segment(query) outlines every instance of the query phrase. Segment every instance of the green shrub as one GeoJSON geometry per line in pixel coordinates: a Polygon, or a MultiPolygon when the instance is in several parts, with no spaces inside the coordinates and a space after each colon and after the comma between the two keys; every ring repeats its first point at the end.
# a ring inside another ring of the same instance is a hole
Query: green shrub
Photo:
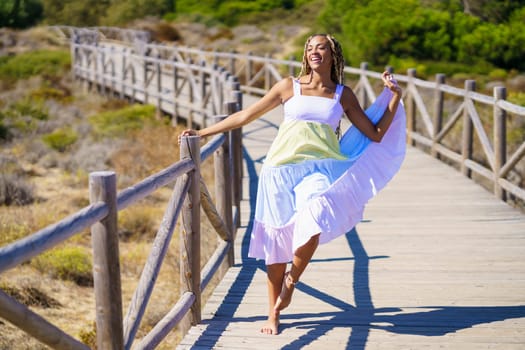
{"type": "Polygon", "coordinates": [[[6,245],[11,243],[28,235],[31,231],[27,223],[10,222],[7,220],[0,220],[0,232],[3,232],[0,236],[0,246],[6,245]]]}
{"type": "Polygon", "coordinates": [[[84,329],[80,330],[79,335],[81,342],[87,345],[92,349],[96,349],[97,345],[96,338],[96,323],[94,322],[87,328],[89,329],[84,329]]]}
{"type": "Polygon", "coordinates": [[[49,134],[44,135],[42,138],[43,142],[51,148],[60,152],[64,152],[68,147],[76,142],[78,138],[78,134],[70,128],[61,128],[56,130],[49,134]]]}
{"type": "Polygon", "coordinates": [[[155,119],[155,107],[151,105],[136,105],[126,107],[119,110],[105,112],[89,117],[89,121],[93,127],[94,135],[106,137],[120,137],[126,135],[129,131],[141,129],[146,122],[153,122],[155,119]]]}
{"type": "Polygon", "coordinates": [[[20,205],[18,206],[30,204],[34,202],[33,186],[20,177],[12,174],[0,173],[0,205],[20,205]]]}
{"type": "Polygon", "coordinates": [[[13,82],[19,79],[26,79],[33,76],[42,75],[49,77],[61,76],[66,71],[70,69],[71,62],[69,50],[38,50],[17,55],[5,57],[0,60],[0,79],[9,82],[13,82]]]}
{"type": "Polygon", "coordinates": [[[31,261],[31,265],[41,272],[49,274],[51,277],[66,280],[72,281],[81,286],[93,286],[92,263],[90,257],[82,247],[64,247],[54,249],[41,254],[31,261]]]}
{"type": "Polygon", "coordinates": [[[71,92],[67,89],[59,89],[54,87],[48,86],[41,86],[39,89],[33,90],[30,94],[30,98],[33,100],[43,101],[51,99],[64,103],[73,101],[72,100],[71,92]]]}

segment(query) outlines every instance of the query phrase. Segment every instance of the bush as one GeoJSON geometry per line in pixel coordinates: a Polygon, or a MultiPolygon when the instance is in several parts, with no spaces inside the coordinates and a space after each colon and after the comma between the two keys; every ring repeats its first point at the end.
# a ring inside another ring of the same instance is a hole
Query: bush
{"type": "Polygon", "coordinates": [[[49,134],[43,136],[42,138],[43,142],[51,148],[60,152],[64,152],[67,148],[76,142],[78,138],[78,136],[76,132],[70,128],[61,128],[56,130],[49,134]]]}
{"type": "Polygon", "coordinates": [[[89,117],[89,121],[93,127],[94,135],[106,137],[121,137],[126,135],[130,131],[140,129],[148,121],[153,122],[155,114],[155,107],[151,105],[140,105],[136,104],[119,110],[113,111],[105,112],[89,117]]]}
{"type": "Polygon", "coordinates": [[[30,204],[34,202],[33,186],[26,182],[24,179],[12,174],[0,173],[0,205],[20,205],[18,206],[30,204]]]}
{"type": "Polygon", "coordinates": [[[26,79],[33,76],[42,75],[49,77],[61,77],[65,71],[69,70],[71,65],[71,60],[69,51],[65,50],[39,50],[12,56],[5,57],[0,60],[0,79],[11,83],[19,79],[26,79]]]}
{"type": "Polygon", "coordinates": [[[15,299],[19,302],[27,306],[36,306],[44,308],[57,308],[61,306],[60,302],[53,298],[49,296],[38,288],[33,286],[24,286],[20,288],[1,282],[0,285],[0,289],[15,299]]]}
{"type": "Polygon", "coordinates": [[[46,252],[36,257],[35,259],[31,261],[31,265],[41,272],[49,274],[52,278],[58,278],[64,280],[70,280],[81,286],[92,286],[93,284],[92,265],[90,257],[82,247],[65,247],[63,248],[57,248],[46,252]]]}

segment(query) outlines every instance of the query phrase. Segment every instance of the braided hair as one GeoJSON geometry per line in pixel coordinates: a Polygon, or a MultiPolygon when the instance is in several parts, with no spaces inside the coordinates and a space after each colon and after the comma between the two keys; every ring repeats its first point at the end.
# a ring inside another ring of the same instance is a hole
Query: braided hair
{"type": "Polygon", "coordinates": [[[326,38],[330,44],[331,54],[332,52],[333,61],[331,69],[331,79],[338,84],[344,84],[344,66],[345,64],[341,45],[334,37],[329,34],[314,34],[307,39],[304,48],[303,54],[302,65],[299,77],[310,74],[312,70],[308,63],[307,56],[307,48],[312,38],[317,36],[321,36],[326,38]]]}

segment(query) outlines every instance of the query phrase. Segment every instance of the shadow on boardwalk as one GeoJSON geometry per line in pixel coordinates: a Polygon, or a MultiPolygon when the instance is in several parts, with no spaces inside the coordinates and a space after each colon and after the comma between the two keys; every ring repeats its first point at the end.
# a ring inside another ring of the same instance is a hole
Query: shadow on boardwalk
{"type": "MultiPolygon", "coordinates": [[[[384,259],[388,256],[370,257],[361,241],[358,231],[354,229],[345,236],[353,258],[313,259],[311,264],[319,264],[336,260],[353,262],[349,266],[353,266],[353,287],[355,306],[301,281],[297,286],[297,290],[330,305],[337,310],[328,312],[284,314],[281,317],[281,331],[290,328],[302,329],[306,333],[279,348],[283,349],[297,349],[306,347],[336,328],[347,328],[349,335],[343,348],[355,350],[365,349],[372,330],[380,330],[397,334],[404,334],[422,336],[441,336],[479,325],[508,319],[525,317],[525,305],[511,306],[441,306],[431,305],[423,307],[375,308],[370,283],[369,264],[372,259],[384,259]]],[[[242,264],[238,273],[212,319],[203,321],[206,327],[193,345],[196,348],[214,348],[227,329],[235,323],[264,321],[266,316],[261,314],[250,317],[239,317],[235,316],[257,271],[266,269],[262,262],[247,257],[249,235],[245,234],[242,244],[242,264]]],[[[250,179],[251,216],[249,222],[253,223],[253,217],[257,185],[257,175],[254,164],[261,160],[253,160],[246,151],[244,155],[250,179]]],[[[248,227],[246,232],[250,232],[252,228],[248,227]]]]}

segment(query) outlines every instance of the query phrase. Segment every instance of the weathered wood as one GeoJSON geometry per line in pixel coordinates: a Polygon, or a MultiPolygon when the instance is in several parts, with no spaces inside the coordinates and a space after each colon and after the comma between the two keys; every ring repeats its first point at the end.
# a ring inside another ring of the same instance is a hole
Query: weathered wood
{"type": "Polygon", "coordinates": [[[180,243],[180,261],[181,295],[188,291],[195,295],[195,301],[191,308],[191,312],[186,321],[181,321],[181,327],[184,333],[191,325],[199,323],[201,319],[200,266],[200,160],[200,152],[199,147],[200,137],[196,136],[185,136],[181,138],[180,153],[181,159],[190,158],[196,164],[194,169],[190,174],[190,189],[185,199],[182,214],[182,219],[180,243]]]}
{"type": "Polygon", "coordinates": [[[361,88],[358,95],[360,106],[361,104],[362,108],[366,109],[369,103],[366,89],[363,85],[367,78],[366,74],[368,70],[368,63],[363,61],[360,65],[360,70],[361,70],[360,74],[359,81],[361,88]]]}
{"type": "Polygon", "coordinates": [[[203,210],[211,224],[216,231],[220,238],[225,241],[230,241],[230,234],[228,226],[226,225],[214,204],[206,186],[202,178],[201,179],[201,205],[203,210]]]}
{"type": "Polygon", "coordinates": [[[122,310],[119,251],[117,224],[116,175],[112,172],[95,172],[90,174],[89,180],[90,192],[90,201],[93,205],[98,202],[104,202],[108,208],[108,214],[104,219],[92,225],[91,230],[93,253],[93,272],[96,308],[97,348],[102,349],[123,350],[122,310]]]}
{"type": "Polygon", "coordinates": [[[138,350],[155,349],[158,344],[169,334],[181,320],[191,307],[191,306],[195,301],[195,295],[190,292],[184,292],[177,303],[154,327],[140,342],[134,349],[138,350]]]}
{"type": "MultiPolygon", "coordinates": [[[[232,203],[237,210],[238,215],[236,219],[233,223],[235,227],[239,227],[241,218],[240,213],[240,204],[242,196],[243,159],[242,127],[230,131],[232,166],[232,183],[233,181],[232,190],[232,203]]],[[[242,109],[242,95],[238,90],[233,97],[235,102],[230,102],[226,103],[226,111],[228,115],[230,115],[242,109]]]]}
{"type": "MultiPolygon", "coordinates": [[[[230,133],[225,131],[224,135],[225,137],[221,147],[217,149],[214,155],[215,182],[217,210],[227,229],[228,235],[227,241],[233,242],[232,204],[232,179],[231,168],[230,137],[230,133]]],[[[228,256],[228,266],[233,266],[234,262],[234,257],[233,244],[228,256]]],[[[217,123],[225,119],[228,115],[223,115],[215,117],[215,122],[217,123]]]]}
{"type": "Polygon", "coordinates": [[[81,231],[89,227],[94,223],[103,218],[108,214],[108,207],[103,203],[99,203],[89,206],[68,217],[37,232],[14,242],[6,246],[0,248],[0,273],[12,268],[54,247],[81,231]]]}
{"type": "MultiPolygon", "coordinates": [[[[411,145],[415,146],[416,144],[412,139],[411,134],[417,131],[416,122],[416,104],[413,95],[410,93],[406,95],[406,109],[407,137],[411,145]]],[[[416,69],[408,69],[407,73],[408,79],[408,83],[407,90],[412,92],[415,88],[414,86],[414,82],[416,75],[416,69]]]]}
{"type": "Polygon", "coordinates": [[[444,93],[440,90],[440,86],[445,83],[445,74],[436,74],[436,86],[434,90],[434,103],[433,128],[434,132],[432,136],[433,143],[431,149],[431,155],[436,158],[439,158],[439,154],[436,149],[435,146],[438,142],[437,136],[440,132],[442,128],[443,118],[444,93]]]}
{"type": "Polygon", "coordinates": [[[140,277],[139,282],[134,294],[124,321],[124,349],[131,349],[132,344],[152,293],[171,240],[176,223],[182,208],[183,198],[187,195],[189,188],[189,178],[186,174],[177,179],[176,183],[166,210],[160,227],[155,237],[152,248],[140,277]]]}
{"type": "Polygon", "coordinates": [[[6,294],[1,288],[0,291],[0,317],[10,322],[30,335],[38,340],[54,349],[67,350],[89,350],[89,347],[65,333],[57,327],[50,323],[42,317],[6,294]]]}
{"type": "MultiPolygon", "coordinates": [[[[493,141],[494,147],[494,155],[495,155],[493,168],[494,170],[494,194],[499,198],[505,201],[506,199],[506,194],[501,187],[499,180],[502,166],[506,163],[506,128],[506,111],[500,108],[495,102],[493,111],[494,123],[493,141]]],[[[506,89],[503,87],[494,87],[494,99],[497,101],[506,99],[506,89]]]]}
{"type": "MultiPolygon", "coordinates": [[[[473,125],[471,117],[469,113],[468,104],[470,101],[470,97],[468,93],[465,96],[463,115],[463,121],[462,142],[461,147],[462,161],[460,165],[462,173],[466,176],[470,178],[471,176],[471,170],[465,165],[465,161],[472,159],[473,145],[473,125]]],[[[466,80],[465,83],[465,90],[468,92],[475,90],[475,80],[466,80]]]]}
{"type": "Polygon", "coordinates": [[[122,210],[139,200],[144,198],[158,189],[174,181],[178,177],[194,169],[195,165],[189,158],[187,159],[183,159],[166,168],[161,171],[150,176],[136,184],[127,188],[119,193],[117,201],[118,209],[122,210]]]}

